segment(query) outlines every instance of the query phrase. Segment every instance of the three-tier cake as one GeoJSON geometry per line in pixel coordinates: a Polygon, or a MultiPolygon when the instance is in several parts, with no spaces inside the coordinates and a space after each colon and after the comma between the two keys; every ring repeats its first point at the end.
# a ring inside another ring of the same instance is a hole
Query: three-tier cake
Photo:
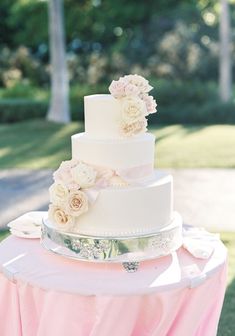
{"type": "Polygon", "coordinates": [[[50,204],[48,214],[48,219],[44,220],[42,242],[45,247],[62,255],[82,260],[123,262],[130,266],[142,260],[158,257],[169,254],[179,248],[182,243],[182,220],[180,215],[173,211],[173,183],[172,176],[159,170],[154,170],[154,161],[155,139],[154,135],[147,132],[147,115],[156,112],[156,102],[149,93],[152,88],[146,79],[138,75],[127,75],[111,83],[109,88],[110,94],[98,94],[84,97],[85,115],[85,132],[72,135],[72,160],[64,161],[54,175],[54,183],[50,188],[50,204]]]}

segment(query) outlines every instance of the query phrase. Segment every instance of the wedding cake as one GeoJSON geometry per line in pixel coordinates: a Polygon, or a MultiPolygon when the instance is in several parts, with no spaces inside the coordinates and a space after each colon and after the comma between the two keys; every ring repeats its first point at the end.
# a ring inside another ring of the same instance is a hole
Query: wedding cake
{"type": "Polygon", "coordinates": [[[156,103],[154,99],[149,93],[152,88],[146,79],[138,75],[127,75],[111,83],[109,88],[110,94],[97,94],[84,97],[85,132],[72,135],[72,159],[61,163],[60,168],[53,174],[54,182],[50,189],[50,202],[48,214],[48,218],[44,221],[42,242],[45,247],[59,254],[84,260],[134,262],[166,255],[179,248],[182,243],[182,220],[180,215],[173,211],[173,183],[172,176],[167,173],[154,169],[155,136],[147,131],[147,115],[156,112],[156,103]]]}

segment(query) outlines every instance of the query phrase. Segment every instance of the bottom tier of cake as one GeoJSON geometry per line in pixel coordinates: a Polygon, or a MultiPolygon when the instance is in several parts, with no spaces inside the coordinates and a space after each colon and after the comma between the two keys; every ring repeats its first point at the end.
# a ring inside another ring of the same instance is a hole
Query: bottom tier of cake
{"type": "Polygon", "coordinates": [[[54,227],[50,224],[48,220],[44,220],[42,234],[42,245],[47,249],[57,254],[67,257],[79,260],[102,262],[137,262],[143,260],[151,259],[167,255],[178,249],[182,244],[182,218],[176,211],[173,215],[173,219],[170,224],[159,231],[151,234],[152,235],[144,235],[120,237],[104,237],[81,235],[62,231],[54,227]]]}

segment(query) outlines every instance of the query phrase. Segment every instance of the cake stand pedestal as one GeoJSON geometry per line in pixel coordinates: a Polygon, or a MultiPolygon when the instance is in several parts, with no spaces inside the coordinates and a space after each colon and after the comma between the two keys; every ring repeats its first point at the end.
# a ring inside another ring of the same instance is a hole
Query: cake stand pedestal
{"type": "Polygon", "coordinates": [[[123,271],[122,265],[118,263],[98,263],[73,260],[52,254],[41,246],[39,240],[29,240],[10,236],[0,244],[0,320],[0,336],[62,336],[66,335],[75,336],[140,336],[144,335],[153,336],[215,336],[224,296],[226,280],[226,247],[218,240],[211,240],[214,251],[211,257],[205,260],[195,258],[182,247],[168,256],[147,261],[141,262],[138,272],[130,273],[123,271]]]}

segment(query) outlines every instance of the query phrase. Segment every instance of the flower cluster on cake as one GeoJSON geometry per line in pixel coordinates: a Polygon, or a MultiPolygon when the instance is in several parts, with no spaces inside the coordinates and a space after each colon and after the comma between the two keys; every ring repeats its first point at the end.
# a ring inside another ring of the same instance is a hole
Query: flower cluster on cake
{"type": "Polygon", "coordinates": [[[137,134],[143,133],[147,131],[147,121],[146,117],[150,114],[155,113],[157,104],[154,98],[149,93],[153,88],[146,79],[141,76],[134,74],[136,75],[127,75],[118,79],[120,80],[115,81],[114,79],[109,87],[110,94],[115,98],[120,100],[122,105],[121,112],[121,117],[120,130],[123,136],[131,136],[137,134]]]}
{"type": "Polygon", "coordinates": [[[110,169],[106,169],[102,167],[96,167],[87,164],[81,161],[72,159],[73,160],[63,161],[58,169],[54,172],[53,176],[54,182],[49,189],[50,199],[51,204],[49,206],[48,216],[51,222],[55,223],[61,230],[71,230],[76,223],[76,219],[84,213],[88,211],[89,207],[96,199],[100,189],[109,187],[110,186],[116,187],[127,186],[128,182],[121,178],[116,171],[110,169]]]}
{"type": "Polygon", "coordinates": [[[54,182],[50,189],[50,202],[48,216],[43,225],[43,236],[42,241],[45,247],[57,253],[77,259],[88,260],[100,260],[119,261],[142,260],[169,254],[177,249],[182,243],[182,220],[180,215],[173,211],[173,184],[172,176],[167,173],[154,169],[155,157],[155,136],[147,131],[147,116],[156,112],[156,101],[149,93],[152,88],[147,79],[137,75],[126,75],[111,83],[109,87],[110,94],[96,94],[84,97],[85,132],[72,135],[72,160],[62,162],[53,176],[54,182]]]}

